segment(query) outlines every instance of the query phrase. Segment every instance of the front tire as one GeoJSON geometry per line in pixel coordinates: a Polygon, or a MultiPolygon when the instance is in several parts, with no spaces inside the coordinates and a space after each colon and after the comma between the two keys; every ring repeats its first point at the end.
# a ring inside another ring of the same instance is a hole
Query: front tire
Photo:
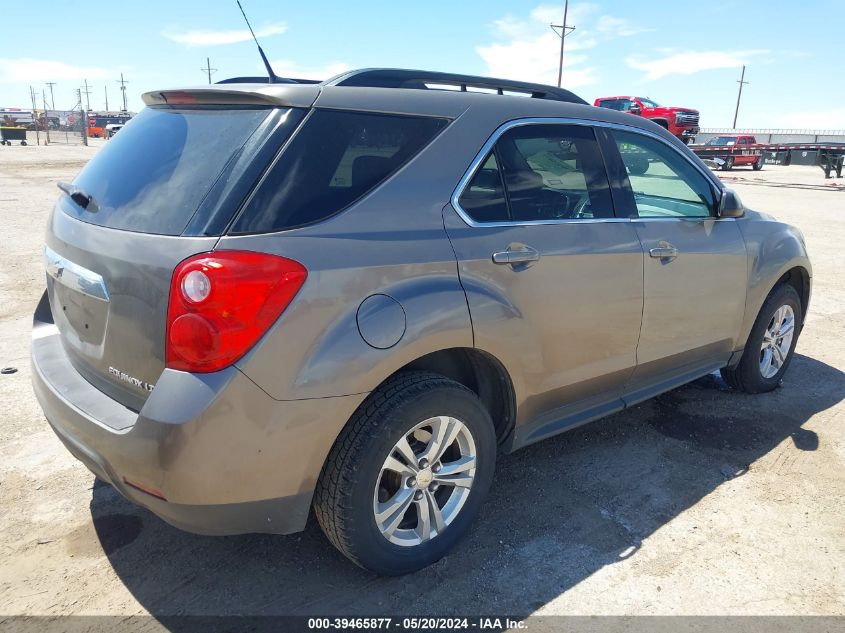
{"type": "Polygon", "coordinates": [[[730,156],[728,157],[727,157],[722,167],[723,172],[724,171],[730,171],[733,169],[734,163],[734,157],[730,156]]]}
{"type": "Polygon", "coordinates": [[[373,392],[349,421],[330,452],[315,490],[314,511],[322,530],[338,550],[361,567],[383,575],[400,575],[419,570],[439,560],[460,540],[478,514],[492,480],[496,457],[496,438],[491,418],[479,398],[465,386],[434,373],[416,372],[398,375],[373,392]]]}
{"type": "Polygon", "coordinates": [[[764,303],[753,326],[739,364],[734,368],[722,368],[721,373],[724,380],[733,388],[752,394],[768,392],[777,388],[791,361],[803,321],[800,299],[797,292],[791,285],[783,284],[775,288],[764,303]]]}

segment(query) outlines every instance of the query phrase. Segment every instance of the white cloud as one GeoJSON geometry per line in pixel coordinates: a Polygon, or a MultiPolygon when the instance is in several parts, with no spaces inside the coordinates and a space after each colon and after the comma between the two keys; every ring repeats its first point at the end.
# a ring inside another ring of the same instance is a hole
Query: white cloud
{"type": "Polygon", "coordinates": [[[705,51],[692,51],[674,52],[662,58],[641,60],[633,57],[628,57],[625,61],[629,67],[646,72],[645,80],[654,80],[675,74],[688,75],[707,70],[730,68],[738,68],[748,63],[750,59],[756,56],[767,54],[769,50],[745,50],[727,51],[723,50],[705,51]]]}
{"type": "Polygon", "coordinates": [[[90,66],[76,66],[62,61],[27,58],[0,58],[0,83],[38,83],[48,81],[59,81],[91,79],[100,79],[109,77],[114,73],[100,67],[90,66]]]}
{"type": "MultiPolygon", "coordinates": [[[[302,66],[291,60],[285,59],[271,61],[271,65],[276,75],[280,77],[290,77],[295,78],[324,80],[351,69],[350,65],[344,62],[331,62],[321,66],[312,67],[302,66]]],[[[263,64],[261,66],[262,72],[264,69],[263,64]]]]}
{"type": "MultiPolygon", "coordinates": [[[[162,36],[170,40],[190,47],[211,46],[231,44],[252,40],[252,37],[248,29],[239,29],[218,31],[197,29],[181,30],[168,29],[161,32],[162,36]]],[[[283,22],[277,22],[257,29],[255,33],[257,38],[264,38],[285,33],[288,26],[283,22]]]]}
{"type": "MultiPolygon", "coordinates": [[[[551,28],[551,24],[561,24],[563,17],[560,5],[542,4],[531,10],[528,16],[523,18],[508,15],[494,21],[491,25],[495,41],[475,48],[486,64],[488,74],[501,77],[550,84],[555,84],[557,80],[560,38],[551,28]]],[[[575,88],[595,83],[596,68],[589,65],[589,56],[584,52],[596,46],[602,41],[635,35],[647,31],[627,20],[609,15],[596,16],[600,7],[591,3],[577,3],[570,6],[567,16],[567,24],[575,26],[575,30],[567,35],[564,60],[564,85],[568,88],[575,88]]]]}
{"type": "Polygon", "coordinates": [[[596,31],[608,37],[626,37],[636,35],[650,30],[635,25],[626,19],[607,15],[601,15],[596,24],[596,31]]]}
{"type": "MultiPolygon", "coordinates": [[[[551,29],[550,24],[560,24],[563,16],[559,6],[539,5],[532,10],[527,18],[519,18],[509,15],[494,21],[491,25],[496,41],[490,44],[477,46],[476,51],[487,65],[487,74],[503,78],[536,82],[555,85],[557,80],[560,37],[551,29]]],[[[563,85],[569,89],[591,84],[595,81],[595,68],[588,65],[589,57],[583,52],[597,46],[597,40],[588,25],[589,16],[596,11],[595,5],[584,3],[571,5],[566,22],[576,26],[576,31],[567,36],[564,60],[563,85]]]]}

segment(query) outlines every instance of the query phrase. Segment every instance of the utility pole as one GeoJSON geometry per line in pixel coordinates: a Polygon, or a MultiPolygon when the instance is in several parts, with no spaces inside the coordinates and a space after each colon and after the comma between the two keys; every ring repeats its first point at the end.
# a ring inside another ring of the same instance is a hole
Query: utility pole
{"type": "MultiPolygon", "coordinates": [[[[44,109],[44,117],[43,121],[44,125],[44,130],[47,138],[45,143],[49,144],[50,140],[50,135],[49,131],[50,127],[50,123],[49,119],[47,115],[47,110],[46,93],[42,88],[42,97],[44,109]]],[[[55,110],[55,108],[52,109],[55,110]]]]}
{"type": "MultiPolygon", "coordinates": [[[[36,95],[34,88],[30,85],[30,92],[32,104],[32,116],[36,117],[37,100],[36,95]]],[[[36,124],[36,141],[37,145],[40,145],[40,133],[36,124]]]]}
{"type": "Polygon", "coordinates": [[[51,102],[52,110],[56,110],[55,109],[54,95],[53,88],[56,84],[55,82],[46,82],[46,85],[49,87],[51,95],[51,102]]]}
{"type": "Polygon", "coordinates": [[[108,96],[107,85],[104,86],[105,102],[105,109],[107,113],[109,110],[108,100],[108,96]]]}
{"type": "Polygon", "coordinates": [[[211,75],[219,69],[210,67],[210,60],[207,56],[207,67],[199,69],[203,72],[207,73],[208,79],[208,83],[212,84],[211,75]]]}
{"type": "Polygon", "coordinates": [[[733,123],[733,129],[736,129],[737,120],[738,116],[738,112],[742,93],[743,85],[751,83],[744,80],[745,69],[745,65],[742,66],[741,77],[737,83],[739,83],[739,88],[736,106],[735,115],[733,123]]]}
{"type": "Polygon", "coordinates": [[[561,30],[560,34],[561,40],[559,59],[559,70],[557,83],[558,87],[562,87],[562,73],[564,52],[565,36],[575,30],[575,27],[569,26],[567,25],[568,5],[568,0],[565,0],[564,8],[563,23],[559,25],[550,24],[553,31],[557,33],[555,29],[560,28],[561,30]]]}
{"type": "Polygon", "coordinates": [[[85,94],[86,98],[86,110],[90,112],[90,101],[89,96],[91,92],[87,83],[87,79],[84,80],[84,84],[85,90],[82,92],[85,94]]]}
{"type": "Polygon", "coordinates": [[[123,112],[127,111],[126,87],[125,84],[129,82],[124,80],[123,74],[121,71],[121,78],[119,82],[121,86],[120,89],[122,91],[123,107],[123,112]]]}

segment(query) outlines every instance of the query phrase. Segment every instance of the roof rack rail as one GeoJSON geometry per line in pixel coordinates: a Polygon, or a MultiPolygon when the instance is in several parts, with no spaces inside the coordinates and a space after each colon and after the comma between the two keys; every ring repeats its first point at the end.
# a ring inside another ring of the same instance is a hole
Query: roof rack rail
{"type": "MultiPolygon", "coordinates": [[[[266,84],[270,82],[267,76],[257,76],[249,77],[245,76],[243,77],[236,77],[224,79],[214,83],[218,84],[232,84],[255,83],[262,83],[266,84]]],[[[319,80],[292,78],[286,78],[276,77],[274,83],[279,84],[315,84],[322,82],[319,80]]]]}
{"type": "Polygon", "coordinates": [[[584,100],[566,89],[541,84],[468,75],[439,72],[399,69],[361,69],[341,74],[327,81],[326,85],[344,86],[447,90],[472,91],[495,91],[495,94],[513,94],[542,99],[582,104],[587,104],[584,100]]]}

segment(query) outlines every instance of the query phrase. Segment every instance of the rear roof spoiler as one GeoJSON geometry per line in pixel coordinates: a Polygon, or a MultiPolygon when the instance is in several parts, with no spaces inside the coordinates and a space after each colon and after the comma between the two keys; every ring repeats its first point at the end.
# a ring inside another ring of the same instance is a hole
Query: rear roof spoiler
{"type": "Polygon", "coordinates": [[[228,106],[269,106],[310,107],[319,95],[320,87],[315,84],[303,84],[281,83],[268,84],[265,77],[262,84],[255,84],[254,89],[246,90],[239,88],[222,86],[217,84],[192,88],[150,91],[142,95],[144,103],[149,106],[223,105],[228,106]]]}

